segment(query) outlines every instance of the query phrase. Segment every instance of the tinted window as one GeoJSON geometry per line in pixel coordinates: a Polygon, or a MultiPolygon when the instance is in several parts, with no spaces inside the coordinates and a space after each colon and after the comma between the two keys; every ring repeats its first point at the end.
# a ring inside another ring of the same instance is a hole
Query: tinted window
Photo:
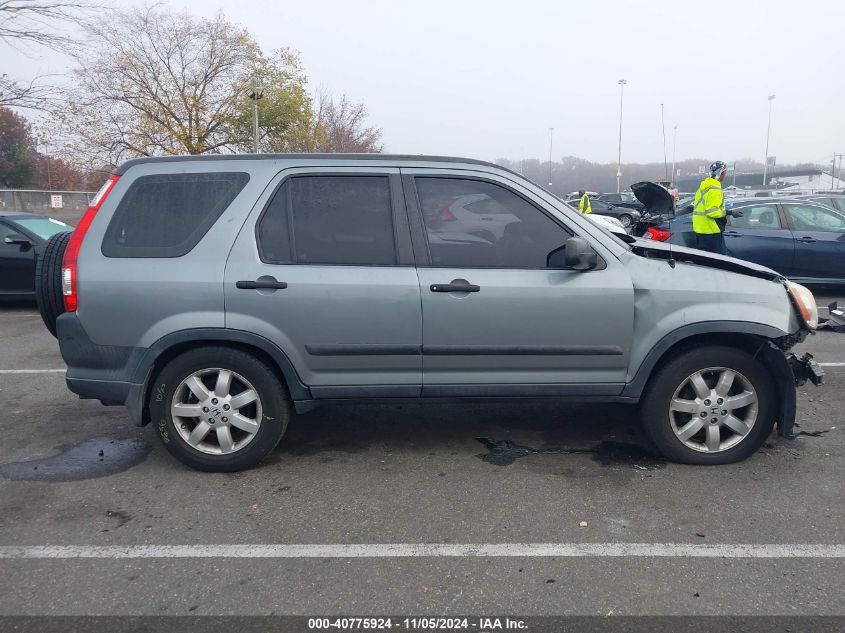
{"type": "Polygon", "coordinates": [[[845,197],[831,198],[834,207],[840,211],[845,212],[845,197]]]}
{"type": "Polygon", "coordinates": [[[393,229],[389,179],[383,176],[307,176],[289,178],[278,190],[259,222],[258,235],[263,260],[276,263],[293,262],[307,264],[389,265],[397,264],[393,229]]]}
{"type": "Polygon", "coordinates": [[[436,266],[475,267],[545,268],[547,255],[553,250],[563,245],[570,234],[539,209],[511,191],[499,185],[476,180],[462,179],[417,177],[415,181],[427,233],[432,264],[436,266]],[[493,215],[481,216],[468,209],[469,205],[482,203],[500,210],[493,215]]]}
{"type": "Polygon", "coordinates": [[[196,173],[143,176],[135,180],[121,199],[104,237],[102,252],[109,257],[178,257],[190,252],[248,182],[250,176],[245,173],[196,173]]]}
{"type": "Polygon", "coordinates": [[[776,205],[755,205],[735,207],[743,212],[743,217],[739,218],[728,216],[728,225],[736,228],[759,229],[781,229],[781,225],[776,205]]]}
{"type": "Polygon", "coordinates": [[[845,232],[845,216],[834,211],[821,207],[798,204],[785,204],[784,207],[789,218],[790,223],[795,230],[807,231],[845,232]]]}
{"type": "Polygon", "coordinates": [[[9,245],[5,244],[5,238],[12,235],[21,234],[17,230],[3,223],[0,223],[0,247],[8,247],[9,245]]]}

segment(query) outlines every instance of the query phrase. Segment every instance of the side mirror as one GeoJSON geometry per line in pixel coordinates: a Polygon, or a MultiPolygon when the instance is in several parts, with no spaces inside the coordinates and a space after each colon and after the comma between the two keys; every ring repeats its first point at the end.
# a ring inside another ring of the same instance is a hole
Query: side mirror
{"type": "Polygon", "coordinates": [[[580,237],[572,237],[567,240],[565,244],[549,253],[546,263],[548,268],[567,268],[579,271],[586,271],[595,268],[598,262],[597,255],[589,245],[586,240],[580,237]]]}
{"type": "Polygon", "coordinates": [[[16,245],[20,246],[21,250],[25,250],[30,247],[33,246],[33,242],[28,238],[22,235],[18,234],[12,234],[5,237],[4,242],[10,245],[16,245]]]}

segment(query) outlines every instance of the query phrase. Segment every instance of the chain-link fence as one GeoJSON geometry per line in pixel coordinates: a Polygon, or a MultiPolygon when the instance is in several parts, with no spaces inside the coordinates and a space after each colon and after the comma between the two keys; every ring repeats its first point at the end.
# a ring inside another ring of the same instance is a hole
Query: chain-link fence
{"type": "Polygon", "coordinates": [[[87,208],[90,200],[97,192],[65,191],[15,190],[8,190],[0,189],[0,212],[24,212],[53,217],[69,224],[75,225],[87,208]]]}

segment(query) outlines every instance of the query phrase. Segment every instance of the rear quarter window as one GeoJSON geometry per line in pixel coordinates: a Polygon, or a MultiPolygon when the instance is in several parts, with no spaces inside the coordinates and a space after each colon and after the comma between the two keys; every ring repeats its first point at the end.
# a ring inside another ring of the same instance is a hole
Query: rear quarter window
{"type": "Polygon", "coordinates": [[[169,258],[183,256],[192,250],[213,225],[249,181],[249,174],[240,172],[216,172],[141,176],[131,184],[118,205],[106,231],[101,250],[106,257],[139,258],[169,258]]]}

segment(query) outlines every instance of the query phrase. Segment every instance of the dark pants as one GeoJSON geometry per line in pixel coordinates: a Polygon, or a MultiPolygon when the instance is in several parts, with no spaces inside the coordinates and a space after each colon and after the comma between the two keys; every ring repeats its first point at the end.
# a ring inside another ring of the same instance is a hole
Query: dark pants
{"type": "Polygon", "coordinates": [[[728,252],[723,235],[720,231],[719,233],[709,234],[696,234],[696,248],[713,253],[724,255],[728,255],[728,252]]]}

